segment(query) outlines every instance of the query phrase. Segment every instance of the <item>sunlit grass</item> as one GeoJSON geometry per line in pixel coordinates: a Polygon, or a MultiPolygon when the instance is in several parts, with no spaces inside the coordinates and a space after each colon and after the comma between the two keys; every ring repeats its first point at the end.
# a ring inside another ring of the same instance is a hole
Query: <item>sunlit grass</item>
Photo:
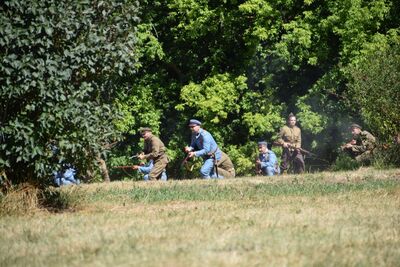
{"type": "Polygon", "coordinates": [[[341,266],[355,265],[366,266],[396,266],[400,260],[400,170],[379,171],[370,169],[362,169],[356,172],[327,173],[299,176],[259,177],[214,181],[191,180],[162,183],[126,182],[116,182],[109,184],[96,184],[65,188],[60,191],[73,203],[73,212],[51,213],[44,210],[28,216],[3,216],[0,220],[0,266],[107,266],[111,265],[134,266],[341,266]]]}

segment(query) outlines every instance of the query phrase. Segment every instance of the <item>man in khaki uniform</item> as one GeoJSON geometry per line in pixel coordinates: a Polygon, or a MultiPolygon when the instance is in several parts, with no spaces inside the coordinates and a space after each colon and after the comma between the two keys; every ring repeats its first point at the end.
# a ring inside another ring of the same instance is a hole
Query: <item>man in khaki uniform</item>
{"type": "Polygon", "coordinates": [[[294,166],[294,173],[302,173],[305,171],[305,167],[304,158],[300,150],[301,146],[301,129],[296,126],[296,118],[293,113],[290,113],[288,117],[287,124],[281,128],[278,139],[275,143],[282,146],[283,150],[281,160],[281,169],[282,173],[286,173],[290,161],[293,161],[294,166]]]}
{"type": "Polygon", "coordinates": [[[231,178],[235,177],[235,171],[234,166],[231,160],[227,154],[222,151],[221,150],[222,156],[221,154],[221,158],[218,162],[217,160],[218,174],[220,175],[227,178],[231,178]]]}
{"type": "Polygon", "coordinates": [[[350,142],[346,144],[341,147],[344,151],[348,152],[352,158],[354,158],[357,162],[364,163],[369,163],[372,158],[373,152],[376,145],[376,140],[374,136],[367,131],[363,131],[360,125],[356,124],[352,124],[350,128],[353,138],[350,142]]]}
{"type": "Polygon", "coordinates": [[[162,141],[157,137],[152,134],[152,130],[148,127],[144,127],[139,130],[141,134],[144,139],[144,148],[142,153],[137,157],[140,159],[153,160],[153,166],[149,174],[149,179],[152,180],[160,179],[162,174],[164,171],[168,163],[168,159],[166,153],[166,149],[162,141]]]}

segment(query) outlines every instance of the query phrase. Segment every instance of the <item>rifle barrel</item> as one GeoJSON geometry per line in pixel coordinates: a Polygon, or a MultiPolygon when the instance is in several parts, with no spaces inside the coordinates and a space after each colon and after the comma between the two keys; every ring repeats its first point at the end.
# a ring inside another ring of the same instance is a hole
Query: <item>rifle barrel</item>
{"type": "Polygon", "coordinates": [[[134,166],[115,166],[112,168],[126,169],[134,169],[134,166]]]}

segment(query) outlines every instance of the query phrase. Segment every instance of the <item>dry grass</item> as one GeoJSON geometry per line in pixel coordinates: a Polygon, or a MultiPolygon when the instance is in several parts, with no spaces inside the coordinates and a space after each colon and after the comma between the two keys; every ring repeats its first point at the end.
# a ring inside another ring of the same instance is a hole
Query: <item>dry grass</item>
{"type": "Polygon", "coordinates": [[[324,173],[307,176],[289,176],[272,178],[260,177],[215,181],[173,181],[165,183],[120,182],[63,188],[68,194],[87,192],[88,197],[83,199],[77,211],[54,214],[43,210],[31,216],[3,216],[0,220],[0,266],[115,266],[314,266],[400,266],[400,170],[378,171],[370,169],[355,172],[335,173],[324,173]],[[184,194],[182,199],[173,193],[168,201],[155,199],[147,202],[146,196],[136,198],[131,196],[133,191],[157,193],[169,190],[184,194]],[[264,188],[281,185],[296,188],[303,184],[301,191],[290,191],[275,195],[265,194],[264,188]],[[213,190],[223,187],[229,191],[214,191],[227,194],[217,199],[203,191],[184,191],[188,188],[213,190]],[[323,191],[331,184],[342,184],[338,191],[323,191]],[[355,184],[366,186],[351,190],[342,190],[355,184]],[[243,192],[234,198],[230,193],[243,192]],[[202,200],[188,200],[192,196],[202,200]],[[255,187],[261,190],[250,190],[255,187]]]}
{"type": "Polygon", "coordinates": [[[12,190],[6,195],[4,197],[0,202],[0,215],[15,214],[30,214],[39,211],[39,200],[40,190],[36,187],[30,184],[22,184],[16,188],[17,189],[12,190]]]}

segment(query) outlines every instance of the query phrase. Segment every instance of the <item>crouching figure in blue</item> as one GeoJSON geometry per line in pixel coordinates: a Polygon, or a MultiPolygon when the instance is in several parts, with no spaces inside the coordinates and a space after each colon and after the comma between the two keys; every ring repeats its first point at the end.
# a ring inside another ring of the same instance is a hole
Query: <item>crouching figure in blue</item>
{"type": "Polygon", "coordinates": [[[189,126],[192,132],[192,137],[190,146],[185,147],[185,151],[190,158],[195,157],[203,157],[204,162],[200,170],[201,177],[205,179],[214,178],[224,178],[235,177],[235,171],[234,166],[228,155],[221,151],[218,146],[211,134],[207,131],[201,128],[201,122],[195,119],[190,119],[189,126]]]}
{"type": "MultiPolygon", "coordinates": [[[[154,160],[149,160],[146,164],[142,165],[136,165],[135,164],[134,169],[136,169],[141,173],[145,175],[143,177],[145,181],[149,181],[149,174],[153,167],[154,166],[153,161],[154,160]]],[[[166,170],[164,169],[161,175],[161,176],[160,180],[165,181],[167,181],[167,177],[166,170]]]]}
{"type": "Polygon", "coordinates": [[[256,161],[256,173],[262,175],[272,176],[280,173],[280,170],[277,158],[274,152],[268,149],[267,142],[263,141],[259,142],[258,143],[258,147],[259,153],[258,157],[256,161]]]}
{"type": "Polygon", "coordinates": [[[67,185],[71,185],[75,184],[76,185],[80,184],[80,180],[76,178],[75,179],[76,172],[75,168],[74,168],[68,164],[66,164],[61,171],[54,171],[53,174],[55,184],[59,186],[67,185]]]}
{"type": "Polygon", "coordinates": [[[80,184],[80,180],[76,178],[75,177],[75,176],[77,172],[75,168],[70,164],[64,162],[59,159],[60,150],[59,149],[54,143],[56,141],[51,141],[50,145],[50,149],[52,153],[53,159],[53,160],[57,162],[57,165],[61,167],[61,169],[55,170],[53,171],[53,175],[54,183],[58,186],[78,184],[80,184]]]}

